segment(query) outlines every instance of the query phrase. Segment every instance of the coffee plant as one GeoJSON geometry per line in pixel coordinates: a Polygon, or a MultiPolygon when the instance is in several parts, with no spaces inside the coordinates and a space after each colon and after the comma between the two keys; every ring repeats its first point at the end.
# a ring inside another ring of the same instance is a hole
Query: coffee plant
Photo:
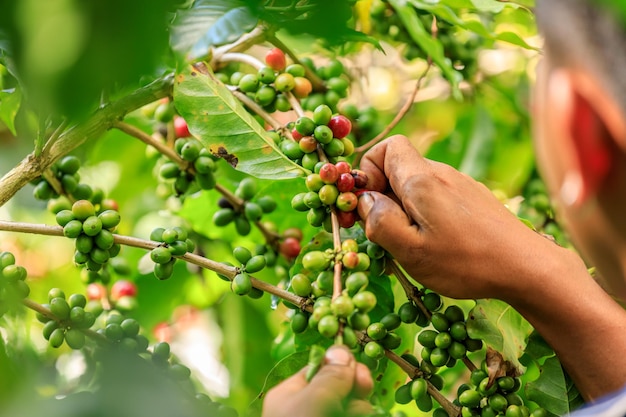
{"type": "Polygon", "coordinates": [[[368,190],[368,177],[359,167],[361,155],[392,132],[406,133],[428,157],[444,161],[489,184],[497,195],[529,225],[568,247],[541,181],[536,178],[529,144],[528,117],[522,98],[529,81],[524,65],[536,58],[531,2],[382,0],[136,1],[131,5],[119,0],[104,5],[57,2],[36,9],[33,2],[0,5],[0,218],[0,415],[122,415],[259,416],[264,392],[308,364],[307,379],[314,377],[330,344],[346,344],[371,371],[376,382],[371,401],[378,415],[539,417],[567,413],[582,402],[551,349],[519,314],[499,300],[455,301],[419,285],[381,246],[366,239],[356,209],[359,196],[368,190]]]}

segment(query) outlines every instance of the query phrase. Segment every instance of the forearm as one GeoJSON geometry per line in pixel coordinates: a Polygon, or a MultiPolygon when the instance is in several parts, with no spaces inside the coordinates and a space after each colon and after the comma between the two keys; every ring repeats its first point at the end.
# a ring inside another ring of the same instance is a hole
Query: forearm
{"type": "Polygon", "coordinates": [[[585,399],[592,400],[622,387],[626,382],[626,311],[610,297],[592,278],[581,261],[569,255],[561,253],[544,269],[543,276],[537,274],[528,281],[525,290],[519,291],[508,302],[529,320],[537,330],[553,348],[585,399]]]}

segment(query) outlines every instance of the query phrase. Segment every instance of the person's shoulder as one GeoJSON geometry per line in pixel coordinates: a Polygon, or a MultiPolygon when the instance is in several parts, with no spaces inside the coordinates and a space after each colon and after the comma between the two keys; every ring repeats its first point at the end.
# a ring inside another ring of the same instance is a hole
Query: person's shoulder
{"type": "Polygon", "coordinates": [[[622,417],[626,416],[626,385],[620,390],[615,392],[601,398],[596,402],[588,404],[568,415],[570,417],[622,417]]]}

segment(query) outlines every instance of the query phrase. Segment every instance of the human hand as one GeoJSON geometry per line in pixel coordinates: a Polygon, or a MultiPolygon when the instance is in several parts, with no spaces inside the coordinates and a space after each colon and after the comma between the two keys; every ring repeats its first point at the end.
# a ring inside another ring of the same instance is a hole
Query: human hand
{"type": "Polygon", "coordinates": [[[294,416],[305,417],[351,416],[361,416],[371,414],[372,406],[365,399],[373,388],[373,382],[369,371],[365,365],[358,363],[348,349],[342,346],[332,346],[327,350],[324,364],[309,383],[305,378],[306,369],[302,370],[270,390],[265,397],[262,417],[290,417],[294,416]]]}
{"type": "Polygon", "coordinates": [[[493,297],[507,300],[518,296],[528,283],[525,279],[535,277],[546,277],[543,272],[550,260],[561,260],[572,255],[530,229],[521,222],[483,185],[447,165],[423,158],[404,136],[394,136],[372,148],[363,158],[360,167],[368,176],[368,186],[373,192],[363,194],[359,200],[359,214],[365,222],[365,230],[369,239],[381,245],[395,257],[408,273],[427,287],[444,295],[456,298],[484,298],[493,297]]]}

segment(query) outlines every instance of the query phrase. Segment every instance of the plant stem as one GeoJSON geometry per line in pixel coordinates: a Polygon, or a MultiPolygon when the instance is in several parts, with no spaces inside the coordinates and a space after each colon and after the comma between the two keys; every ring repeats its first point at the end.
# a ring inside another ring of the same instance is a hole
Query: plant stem
{"type": "Polygon", "coordinates": [[[333,287],[332,300],[334,300],[341,294],[343,289],[341,280],[342,268],[343,266],[341,261],[337,260],[337,256],[341,253],[341,245],[340,228],[338,220],[336,213],[334,209],[332,209],[330,215],[331,213],[331,222],[333,239],[333,243],[335,255],[334,271],[333,280],[333,287]]]}
{"type": "Polygon", "coordinates": [[[252,56],[248,54],[235,52],[230,52],[222,55],[219,61],[220,63],[237,62],[245,64],[251,66],[257,70],[262,69],[265,65],[264,63],[252,56]]]}
{"type": "Polygon", "coordinates": [[[297,98],[290,92],[283,92],[284,95],[288,100],[291,105],[292,108],[295,112],[298,117],[300,117],[304,116],[304,112],[297,98]]]}
{"type": "Polygon", "coordinates": [[[402,107],[391,122],[377,135],[369,141],[355,148],[354,153],[361,153],[366,151],[385,138],[398,124],[411,108],[417,94],[421,88],[422,83],[432,66],[430,59],[428,65],[422,74],[418,77],[414,88],[402,107]]]}
{"type": "Polygon", "coordinates": [[[231,93],[240,101],[251,110],[255,112],[258,115],[262,117],[264,121],[268,123],[272,129],[277,130],[281,130],[283,126],[266,111],[257,103],[253,100],[243,93],[237,90],[232,90],[231,93]]]}
{"type": "Polygon", "coordinates": [[[166,96],[171,92],[173,77],[169,75],[149,84],[124,97],[117,101],[96,110],[90,118],[83,122],[69,127],[63,131],[54,142],[45,146],[41,154],[37,156],[33,153],[29,154],[15,167],[0,179],[0,206],[4,205],[14,194],[31,181],[38,177],[59,158],[68,153],[86,141],[98,138],[113,126],[118,120],[123,118],[128,113],[142,106],[166,96]]]}
{"type": "Polygon", "coordinates": [[[241,36],[234,42],[220,47],[213,50],[210,65],[214,69],[218,67],[223,55],[227,53],[237,52],[241,52],[246,50],[252,46],[263,42],[268,35],[269,28],[264,25],[258,25],[250,32],[241,36]]]}
{"type": "MultiPolygon", "coordinates": [[[[26,233],[53,236],[63,236],[63,227],[38,224],[4,221],[0,220],[0,230],[4,231],[26,233]]],[[[195,254],[188,253],[178,258],[193,264],[225,276],[232,280],[237,272],[237,268],[223,264],[195,254]]],[[[264,282],[251,276],[252,283],[254,287],[279,297],[295,305],[304,306],[307,304],[307,299],[295,295],[273,285],[264,282]]],[[[148,250],[151,250],[161,245],[162,243],[118,234],[114,234],[114,242],[116,243],[148,250]]]]}
{"type": "Polygon", "coordinates": [[[400,267],[396,260],[392,259],[389,267],[398,280],[402,286],[406,294],[408,299],[412,301],[422,312],[430,320],[432,313],[427,309],[422,300],[420,296],[421,291],[409,281],[406,274],[400,267]]]}
{"type": "MultiPolygon", "coordinates": [[[[27,298],[22,300],[22,304],[28,308],[39,313],[44,316],[61,324],[64,322],[53,314],[50,309],[27,298]]],[[[89,337],[95,340],[109,344],[110,342],[105,336],[94,331],[90,329],[80,329],[80,331],[89,337]]]]}

